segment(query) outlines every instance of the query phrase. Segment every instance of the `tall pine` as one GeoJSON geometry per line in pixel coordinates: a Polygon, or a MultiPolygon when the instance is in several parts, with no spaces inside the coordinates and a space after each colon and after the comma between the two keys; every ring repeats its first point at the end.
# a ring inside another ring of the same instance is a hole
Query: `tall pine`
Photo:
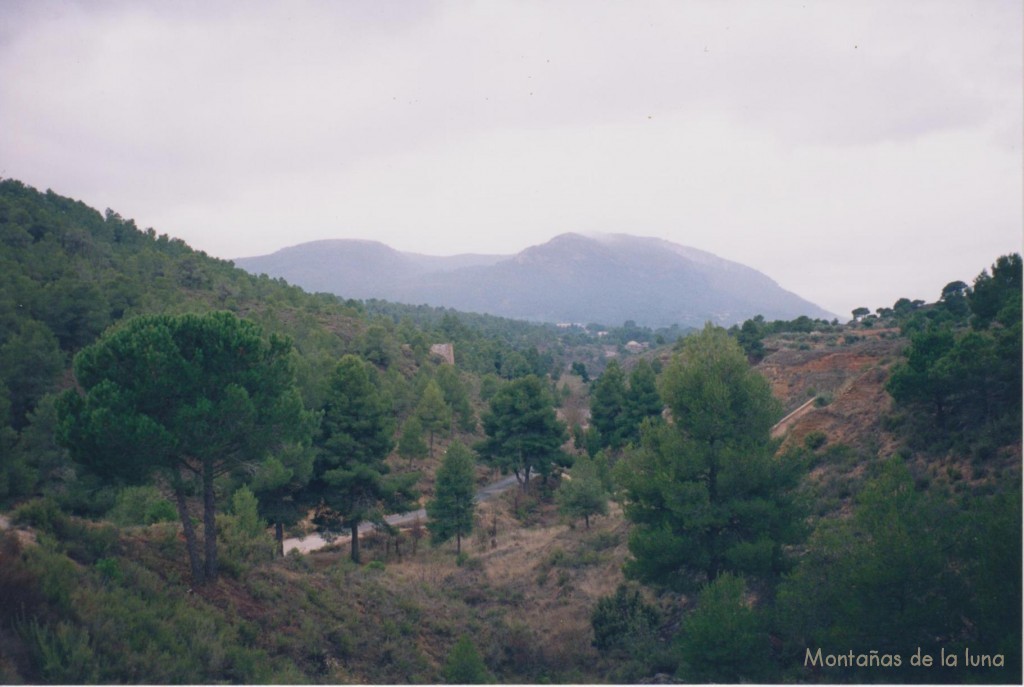
{"type": "Polygon", "coordinates": [[[323,414],[321,432],[316,443],[319,450],[312,479],[306,492],[307,502],[318,510],[314,521],[322,531],[332,535],[342,526],[351,531],[351,559],[359,563],[358,527],[365,520],[381,520],[388,513],[408,511],[412,508],[414,475],[392,477],[384,460],[392,449],[393,422],[390,408],[371,377],[377,371],[355,355],[346,355],[340,361],[331,379],[323,414]]]}
{"type": "Polygon", "coordinates": [[[472,532],[474,521],[475,501],[474,459],[470,450],[460,442],[456,441],[450,445],[436,475],[435,496],[426,506],[432,543],[436,545],[456,537],[456,552],[461,554],[461,539],[472,532]]]}
{"type": "Polygon", "coordinates": [[[785,569],[784,546],[797,540],[802,527],[791,493],[798,477],[794,464],[774,460],[769,430],[781,412],[766,381],[749,367],[744,352],[725,330],[709,325],[700,333],[687,338],[683,349],[664,371],[660,390],[672,413],[671,423],[645,423],[640,446],[615,466],[624,497],[626,517],[635,524],[629,543],[633,559],[627,563],[626,573],[643,581],[684,589],[696,589],[727,571],[753,577],[770,577],[785,569]]]}

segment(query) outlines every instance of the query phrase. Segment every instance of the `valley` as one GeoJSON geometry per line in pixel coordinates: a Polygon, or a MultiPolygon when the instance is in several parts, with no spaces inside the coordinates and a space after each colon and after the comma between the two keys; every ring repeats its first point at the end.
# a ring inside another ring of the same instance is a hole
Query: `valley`
{"type": "MultiPolygon", "coordinates": [[[[639,316],[565,327],[428,305],[305,291],[283,279],[255,276],[109,211],[104,216],[79,202],[3,179],[0,195],[0,681],[14,683],[171,683],[316,684],[936,681],[1020,683],[1021,257],[1004,255],[969,284],[951,281],[934,303],[901,300],[845,322],[792,310],[785,320],[712,305],[654,330],[639,316]],[[822,657],[874,651],[909,659],[888,672],[804,662],[819,649],[822,657]],[[908,662],[913,649],[989,658],[958,673],[925,674],[908,662]],[[727,328],[700,321],[714,308],[727,328]],[[430,354],[435,344],[450,345],[451,358],[430,354]]],[[[623,270],[631,250],[650,260],[650,246],[619,236],[602,243],[571,235],[513,258],[478,256],[415,268],[434,275],[501,266],[566,277],[612,255],[623,270]]],[[[652,275],[686,260],[718,261],[662,245],[652,275]]],[[[599,301],[604,291],[579,285],[583,297],[599,301]]]]}

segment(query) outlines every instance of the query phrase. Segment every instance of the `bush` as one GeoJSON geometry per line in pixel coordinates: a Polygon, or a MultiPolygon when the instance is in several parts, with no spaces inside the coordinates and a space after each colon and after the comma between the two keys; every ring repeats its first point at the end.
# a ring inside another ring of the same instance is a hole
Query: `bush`
{"type": "Polygon", "coordinates": [[[63,512],[54,500],[46,497],[32,500],[23,504],[12,513],[13,522],[33,527],[42,533],[50,535],[63,546],[54,547],[65,550],[69,556],[82,563],[91,564],[114,550],[118,540],[117,530],[109,526],[96,525],[87,521],[72,517],[63,512]]]}
{"type": "Polygon", "coordinates": [[[222,560],[225,570],[237,576],[250,565],[260,562],[273,560],[275,553],[275,544],[266,531],[266,524],[258,515],[258,502],[249,487],[242,487],[232,496],[232,513],[217,515],[219,534],[224,543],[222,560]]]}
{"type": "Polygon", "coordinates": [[[39,578],[27,564],[23,556],[23,548],[16,532],[0,532],[0,559],[3,563],[0,567],[0,621],[7,623],[14,621],[18,617],[29,617],[37,613],[37,608],[43,604],[43,600],[39,578]]]}
{"type": "Polygon", "coordinates": [[[116,558],[102,558],[96,562],[95,566],[97,571],[106,580],[114,582],[120,581],[122,577],[122,572],[120,566],[116,558]]]}
{"type": "Polygon", "coordinates": [[[107,514],[108,519],[120,526],[148,525],[160,522],[168,522],[177,520],[178,515],[173,503],[163,498],[159,490],[149,484],[144,486],[131,486],[123,488],[117,495],[114,506],[107,514]]]}
{"type": "Polygon", "coordinates": [[[486,684],[494,681],[476,647],[467,635],[463,635],[454,645],[447,658],[444,668],[444,679],[449,684],[486,684]]]}
{"type": "Polygon", "coordinates": [[[734,682],[763,680],[772,666],[768,638],[762,616],[745,600],[746,586],[743,578],[726,572],[702,589],[697,609],[684,620],[682,630],[677,640],[681,661],[679,676],[687,681],[700,682],[734,682]]]}
{"type": "Polygon", "coordinates": [[[97,524],[76,518],[69,518],[66,525],[59,534],[69,557],[80,563],[91,564],[117,551],[119,542],[118,531],[112,526],[105,524],[97,524]]]}
{"type": "Polygon", "coordinates": [[[660,621],[657,609],[643,601],[641,594],[636,590],[631,591],[624,585],[620,585],[613,596],[599,598],[591,616],[591,622],[594,633],[593,645],[601,652],[622,652],[631,655],[646,644],[655,640],[656,629],[660,621]]]}
{"type": "Polygon", "coordinates": [[[470,557],[466,552],[462,552],[456,556],[456,565],[459,567],[464,567],[469,570],[483,570],[483,561],[477,557],[470,557]]]}
{"type": "Polygon", "coordinates": [[[827,441],[827,437],[822,431],[812,431],[805,436],[804,442],[806,447],[812,450],[815,450],[822,447],[827,441]]]}
{"type": "Polygon", "coordinates": [[[313,572],[314,568],[306,555],[302,553],[297,549],[291,549],[284,558],[286,567],[290,570],[297,572],[305,572],[303,573],[313,572]]]}
{"type": "Polygon", "coordinates": [[[65,621],[61,621],[53,628],[41,624],[34,619],[18,628],[23,639],[29,647],[42,682],[53,684],[74,684],[98,682],[97,662],[92,648],[88,631],[65,621]]]}
{"type": "Polygon", "coordinates": [[[72,592],[77,588],[79,580],[74,563],[63,553],[58,550],[58,543],[51,537],[41,534],[38,538],[38,546],[28,547],[23,553],[22,557],[25,567],[37,581],[37,587],[41,593],[42,598],[61,613],[70,612],[72,606],[71,601],[72,592]]]}
{"type": "Polygon", "coordinates": [[[32,527],[47,533],[57,535],[59,530],[66,525],[68,517],[53,499],[44,497],[31,500],[22,504],[13,511],[11,518],[13,523],[32,527]]]}

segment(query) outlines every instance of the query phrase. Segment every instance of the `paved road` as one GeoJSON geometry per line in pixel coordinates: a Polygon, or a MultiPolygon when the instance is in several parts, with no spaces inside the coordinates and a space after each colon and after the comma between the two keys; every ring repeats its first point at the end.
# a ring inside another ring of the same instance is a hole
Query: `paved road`
{"type": "MultiPolygon", "coordinates": [[[[328,542],[317,533],[303,538],[290,538],[284,540],[283,545],[285,554],[294,549],[302,553],[307,553],[324,547],[328,545],[348,542],[351,538],[346,535],[335,538],[333,542],[328,542]]],[[[511,475],[481,488],[476,494],[474,500],[479,503],[487,502],[518,483],[515,475],[511,475]]],[[[385,521],[390,525],[398,527],[405,525],[410,525],[416,521],[426,522],[427,518],[425,508],[407,513],[390,515],[385,517],[385,521]]],[[[365,534],[373,531],[377,528],[373,523],[365,522],[359,526],[359,534],[365,534]]]]}
{"type": "Polygon", "coordinates": [[[811,411],[818,397],[814,397],[809,399],[782,419],[771,428],[770,435],[773,439],[782,436],[796,420],[811,411]]]}

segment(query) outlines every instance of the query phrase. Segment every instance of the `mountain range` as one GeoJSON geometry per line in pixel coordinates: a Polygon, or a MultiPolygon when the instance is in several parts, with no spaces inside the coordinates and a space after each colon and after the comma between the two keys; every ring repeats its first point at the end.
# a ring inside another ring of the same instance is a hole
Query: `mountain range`
{"type": "Polygon", "coordinates": [[[699,327],[708,321],[728,326],[760,314],[769,319],[792,319],[800,315],[831,320],[835,315],[783,288],[761,272],[707,252],[655,238],[616,234],[589,236],[569,232],[513,255],[466,254],[444,257],[401,252],[375,241],[342,239],[304,243],[263,256],[234,259],[235,265],[252,273],[282,278],[307,290],[327,292],[354,299],[375,298],[410,304],[425,304],[532,321],[620,324],[628,320],[650,327],[681,326],[699,327]]]}

